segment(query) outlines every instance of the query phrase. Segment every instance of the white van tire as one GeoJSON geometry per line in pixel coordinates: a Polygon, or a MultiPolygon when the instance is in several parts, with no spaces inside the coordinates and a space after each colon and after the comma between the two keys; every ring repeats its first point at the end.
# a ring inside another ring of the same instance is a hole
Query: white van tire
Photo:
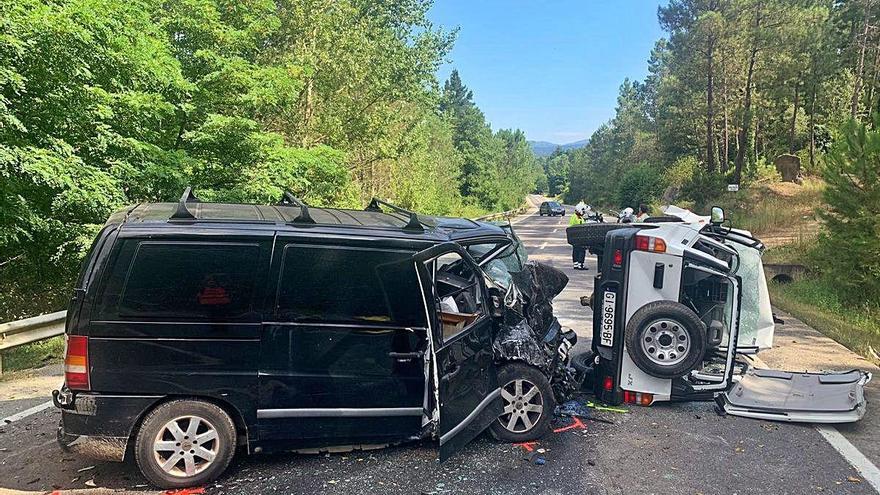
{"type": "Polygon", "coordinates": [[[236,450],[236,430],[233,421],[223,409],[208,402],[196,400],[175,400],[161,404],[146,415],[138,430],[134,448],[135,460],[142,473],[152,485],[165,489],[183,488],[202,485],[214,480],[226,470],[236,450]]]}
{"type": "Polygon", "coordinates": [[[625,332],[627,351],[634,363],[645,373],[660,378],[676,378],[686,374],[702,363],[705,351],[706,331],[702,322],[694,312],[684,305],[673,301],[655,301],[640,308],[630,319],[625,332]]]}

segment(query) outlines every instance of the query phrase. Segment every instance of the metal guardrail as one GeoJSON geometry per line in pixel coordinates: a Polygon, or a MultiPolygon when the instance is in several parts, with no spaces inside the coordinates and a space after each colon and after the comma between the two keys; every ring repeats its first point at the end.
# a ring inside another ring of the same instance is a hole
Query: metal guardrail
{"type": "Polygon", "coordinates": [[[527,211],[530,207],[524,205],[519,208],[499,213],[496,213],[475,218],[471,220],[478,221],[487,221],[500,220],[510,218],[521,214],[527,211]]]}
{"type": "MultiPolygon", "coordinates": [[[[64,334],[66,311],[60,311],[25,319],[6,323],[0,323],[0,374],[2,374],[2,351],[64,334]]],[[[483,216],[473,219],[477,221],[488,221],[504,219],[519,215],[528,210],[528,205],[512,210],[483,216]]]]}
{"type": "MultiPolygon", "coordinates": [[[[0,352],[20,346],[64,334],[66,311],[56,312],[16,321],[0,324],[0,352]]],[[[2,373],[2,354],[0,354],[0,373],[2,373]]]]}

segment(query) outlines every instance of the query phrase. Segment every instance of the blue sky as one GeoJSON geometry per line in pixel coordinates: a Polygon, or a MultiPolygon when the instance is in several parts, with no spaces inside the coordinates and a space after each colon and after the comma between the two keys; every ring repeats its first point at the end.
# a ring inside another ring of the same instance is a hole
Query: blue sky
{"type": "Polygon", "coordinates": [[[440,80],[444,82],[453,67],[458,69],[465,84],[474,91],[476,101],[495,130],[502,128],[521,128],[530,140],[542,140],[563,144],[588,137],[600,125],[613,116],[618,89],[624,78],[643,79],[647,71],[647,60],[654,43],[663,33],[658,24],[656,14],[660,0],[436,0],[430,16],[434,23],[448,29],[460,27],[459,35],[450,57],[451,63],[443,66],[439,73],[440,80]]]}

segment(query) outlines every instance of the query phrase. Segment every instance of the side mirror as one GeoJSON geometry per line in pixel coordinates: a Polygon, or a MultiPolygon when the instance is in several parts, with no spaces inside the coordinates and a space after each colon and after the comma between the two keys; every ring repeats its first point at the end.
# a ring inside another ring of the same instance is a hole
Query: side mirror
{"type": "Polygon", "coordinates": [[[718,206],[714,206],[711,210],[711,216],[710,221],[712,225],[720,225],[724,223],[725,217],[723,208],[718,206]]]}

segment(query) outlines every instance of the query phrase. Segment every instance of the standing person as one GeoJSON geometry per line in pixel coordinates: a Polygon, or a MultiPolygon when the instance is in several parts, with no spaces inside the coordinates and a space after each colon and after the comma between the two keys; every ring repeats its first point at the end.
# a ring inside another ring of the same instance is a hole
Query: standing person
{"type": "Polygon", "coordinates": [[[636,222],[643,222],[650,216],[649,209],[647,205],[642,202],[639,206],[639,212],[636,218],[636,222]]]}
{"type": "MultiPolygon", "coordinates": [[[[586,248],[572,246],[572,254],[573,268],[577,270],[583,270],[587,269],[584,264],[586,255],[586,248]]],[[[579,225],[585,223],[585,216],[587,212],[587,205],[581,201],[575,206],[574,213],[570,219],[569,226],[579,225]]]]}

